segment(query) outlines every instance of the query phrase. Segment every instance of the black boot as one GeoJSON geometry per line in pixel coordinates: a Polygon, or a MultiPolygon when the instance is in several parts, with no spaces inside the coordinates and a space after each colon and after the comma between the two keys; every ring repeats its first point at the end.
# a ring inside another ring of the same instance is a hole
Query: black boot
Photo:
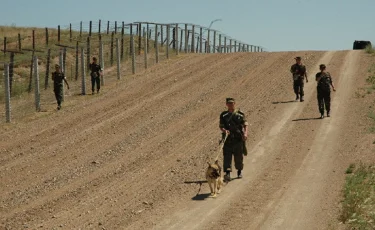
{"type": "Polygon", "coordinates": [[[237,176],[238,178],[242,178],[242,176],[241,172],[242,174],[241,170],[238,170],[237,172],[237,176]]]}
{"type": "Polygon", "coordinates": [[[227,183],[228,182],[231,180],[230,173],[231,172],[227,171],[224,177],[224,179],[227,183]]]}

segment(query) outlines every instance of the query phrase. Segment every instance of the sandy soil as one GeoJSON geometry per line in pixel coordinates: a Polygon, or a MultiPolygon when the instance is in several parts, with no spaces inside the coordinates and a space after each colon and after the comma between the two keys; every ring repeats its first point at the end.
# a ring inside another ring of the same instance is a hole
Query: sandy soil
{"type": "Polygon", "coordinates": [[[91,96],[66,95],[64,108],[56,113],[53,103],[43,103],[45,114],[26,119],[19,119],[12,124],[2,124],[0,136],[0,229],[240,229],[325,229],[331,227],[342,227],[338,222],[341,190],[345,176],[345,169],[354,161],[375,161],[372,144],[374,136],[366,131],[371,122],[367,117],[368,107],[374,104],[373,95],[361,92],[372,58],[360,51],[304,51],[297,52],[213,54],[182,56],[162,63],[132,77],[127,77],[111,88],[103,88],[101,95],[91,96]],[[245,159],[244,179],[229,182],[216,199],[208,198],[209,187],[204,181],[206,161],[217,157],[220,134],[218,124],[219,113],[225,109],[225,99],[229,96],[235,97],[239,108],[246,114],[250,124],[248,146],[249,154],[245,159]],[[334,80],[337,89],[332,98],[332,117],[320,120],[316,101],[315,74],[320,63],[325,63],[334,80]],[[309,83],[305,84],[305,102],[295,102],[289,69],[297,55],[302,56],[309,72],[309,83]]]}

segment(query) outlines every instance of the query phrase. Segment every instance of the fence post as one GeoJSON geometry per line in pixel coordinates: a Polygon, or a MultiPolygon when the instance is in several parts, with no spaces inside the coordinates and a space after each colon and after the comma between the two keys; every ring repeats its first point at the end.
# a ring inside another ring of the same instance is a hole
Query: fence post
{"type": "Polygon", "coordinates": [[[146,41],[145,46],[148,46],[144,49],[146,49],[148,53],[149,51],[149,25],[147,22],[146,27],[146,37],[145,35],[146,41]]]}
{"type": "Polygon", "coordinates": [[[82,28],[83,30],[82,26],[83,28],[82,22],[81,20],[80,25],[80,37],[82,37],[82,28]]]}
{"type": "Polygon", "coordinates": [[[14,73],[14,54],[15,56],[14,52],[11,52],[10,55],[9,71],[9,85],[10,95],[12,92],[13,79],[14,73]]]}
{"type": "Polygon", "coordinates": [[[178,37],[178,25],[176,22],[175,29],[175,38],[174,38],[175,40],[174,45],[175,43],[175,47],[176,55],[179,55],[178,40],[179,40],[178,37]]]}
{"type": "Polygon", "coordinates": [[[33,59],[34,55],[34,51],[32,51],[32,56],[30,70],[30,77],[29,82],[28,93],[30,93],[32,89],[32,84],[33,68],[34,64],[33,60],[34,61],[33,59]]]}
{"type": "Polygon", "coordinates": [[[78,80],[79,70],[79,43],[77,40],[76,44],[75,61],[75,80],[78,80]]]}
{"type": "Polygon", "coordinates": [[[207,53],[211,53],[210,50],[210,29],[208,29],[207,44],[207,53]]]}
{"type": "MultiPolygon", "coordinates": [[[[148,46],[147,48],[148,40],[148,36],[146,35],[144,39],[144,61],[145,69],[149,68],[148,67],[148,46]]],[[[147,33],[148,35],[148,32],[147,33]]]]}
{"type": "Polygon", "coordinates": [[[124,57],[124,39],[125,29],[125,25],[123,21],[122,23],[121,38],[121,60],[125,59],[124,58],[123,55],[124,57]]]}
{"type": "Polygon", "coordinates": [[[191,48],[191,52],[194,53],[195,53],[195,25],[192,25],[192,35],[191,48]]]}
{"type": "Polygon", "coordinates": [[[66,74],[66,55],[67,49],[65,46],[63,49],[63,73],[66,74]]]}
{"type": "Polygon", "coordinates": [[[200,47],[199,52],[202,53],[203,43],[203,29],[204,28],[200,27],[200,47]]]}
{"type": "Polygon", "coordinates": [[[131,50],[132,64],[132,73],[134,74],[136,73],[135,58],[135,51],[134,40],[134,36],[135,35],[131,34],[131,48],[130,46],[131,50]]]}
{"type": "Polygon", "coordinates": [[[4,45],[3,43],[4,56],[5,56],[7,48],[7,37],[4,37],[4,45]]]}
{"type": "Polygon", "coordinates": [[[92,21],[89,21],[89,35],[91,38],[92,28],[92,21]]]}
{"type": "Polygon", "coordinates": [[[47,26],[45,29],[45,36],[46,46],[50,45],[49,44],[49,32],[47,26]]]}
{"type": "Polygon", "coordinates": [[[120,74],[120,49],[119,44],[120,46],[119,38],[116,38],[116,46],[117,62],[117,78],[119,81],[121,77],[120,74]]]}
{"type": "MultiPolygon", "coordinates": [[[[232,40],[233,39],[228,39],[230,40],[229,43],[229,52],[231,53],[233,51],[232,40]]],[[[234,47],[234,52],[236,49],[236,47],[234,47]]],[[[236,41],[235,40],[235,42],[236,42],[236,41]]]]}
{"type": "Polygon", "coordinates": [[[156,63],[159,63],[159,53],[158,38],[157,40],[158,34],[158,24],[155,24],[155,52],[156,58],[155,56],[156,60],[156,63]]]}
{"type": "Polygon", "coordinates": [[[117,34],[117,21],[115,21],[115,28],[114,33],[117,34]]]}
{"type": "Polygon", "coordinates": [[[213,53],[216,53],[216,31],[214,31],[214,33],[213,37],[214,35],[213,40],[213,53]]]}
{"type": "Polygon", "coordinates": [[[110,65],[113,66],[114,56],[114,33],[112,30],[111,37],[110,52],[110,65]]]}
{"type": "Polygon", "coordinates": [[[35,101],[36,111],[39,112],[40,110],[40,96],[39,79],[38,63],[38,59],[35,55],[34,58],[34,66],[35,84],[35,91],[34,89],[35,95],[35,101]]]}
{"type": "Polygon", "coordinates": [[[91,45],[91,41],[90,37],[87,37],[87,65],[86,63],[87,68],[89,67],[90,63],[91,51],[91,47],[90,49],[91,45]]]}
{"type": "Polygon", "coordinates": [[[222,46],[221,48],[222,44],[222,41],[221,43],[222,37],[221,33],[220,35],[219,33],[219,47],[218,45],[219,48],[218,49],[219,53],[222,53],[222,46]]]}
{"type": "Polygon", "coordinates": [[[189,25],[185,24],[185,31],[184,29],[185,33],[185,38],[184,43],[185,41],[184,48],[185,46],[184,51],[186,53],[188,53],[188,26],[189,25]]]}
{"type": "Polygon", "coordinates": [[[237,41],[235,39],[234,44],[234,50],[236,50],[237,45],[237,41]]]}
{"type": "Polygon", "coordinates": [[[109,34],[109,29],[110,21],[107,21],[107,34],[109,34]]]}
{"type": "Polygon", "coordinates": [[[224,53],[227,53],[227,38],[225,35],[224,40],[224,53]]]}
{"type": "Polygon", "coordinates": [[[5,110],[6,122],[9,123],[11,122],[11,113],[10,96],[9,78],[9,65],[5,63],[4,66],[4,83],[5,91],[4,89],[5,95],[5,110]]]}
{"type": "Polygon", "coordinates": [[[98,32],[99,36],[101,33],[101,19],[99,19],[98,32]]]}
{"type": "Polygon", "coordinates": [[[165,27],[167,27],[167,39],[166,39],[167,41],[166,44],[167,42],[166,47],[166,56],[168,60],[169,58],[169,48],[170,34],[170,26],[169,24],[165,27]]]}
{"type": "Polygon", "coordinates": [[[237,52],[241,52],[241,43],[239,41],[238,48],[237,52]]]}
{"type": "Polygon", "coordinates": [[[35,30],[32,30],[32,49],[35,50],[35,30]]]}
{"type": "Polygon", "coordinates": [[[164,40],[163,37],[163,25],[161,24],[160,26],[161,30],[160,28],[161,32],[160,30],[161,34],[160,33],[161,36],[161,41],[160,39],[161,43],[161,47],[163,47],[164,40]]]}
{"type": "MultiPolygon", "coordinates": [[[[65,76],[65,68],[63,58],[63,52],[60,48],[59,62],[60,68],[64,74],[65,76]]],[[[62,97],[62,101],[64,101],[64,93],[65,95],[64,90],[65,87],[63,82],[62,87],[62,93],[63,91],[62,97]]]]}
{"type": "Polygon", "coordinates": [[[141,55],[142,41],[142,26],[141,28],[142,24],[140,23],[138,23],[138,55],[141,55]]]}
{"type": "Polygon", "coordinates": [[[183,35],[184,29],[181,29],[180,34],[180,40],[181,40],[179,48],[182,53],[182,48],[183,42],[184,38],[183,40],[183,35]]]}
{"type": "Polygon", "coordinates": [[[69,41],[72,42],[72,25],[70,22],[69,34],[70,38],[69,41]]]}
{"type": "Polygon", "coordinates": [[[104,45],[102,41],[100,41],[99,54],[99,62],[102,69],[101,82],[102,87],[104,84],[104,79],[105,81],[104,74],[104,57],[103,55],[104,51],[103,53],[104,49],[104,45]]]}
{"type": "Polygon", "coordinates": [[[246,51],[249,52],[249,45],[247,45],[247,47],[246,51]]]}
{"type": "Polygon", "coordinates": [[[60,43],[60,25],[58,25],[58,43],[60,43]]]}
{"type": "Polygon", "coordinates": [[[19,32],[18,35],[18,48],[20,52],[22,49],[21,40],[21,36],[19,32]]]}
{"type": "Polygon", "coordinates": [[[86,75],[86,71],[85,56],[84,49],[85,48],[81,47],[81,80],[82,78],[81,91],[82,95],[86,95],[86,80],[85,82],[86,75]]]}
{"type": "Polygon", "coordinates": [[[51,49],[48,49],[47,54],[46,68],[45,83],[45,91],[48,87],[49,75],[50,63],[51,49]]]}

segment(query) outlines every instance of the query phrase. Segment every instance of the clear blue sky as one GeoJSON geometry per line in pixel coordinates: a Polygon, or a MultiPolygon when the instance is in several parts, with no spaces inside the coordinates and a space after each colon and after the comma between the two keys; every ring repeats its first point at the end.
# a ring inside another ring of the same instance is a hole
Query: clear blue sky
{"type": "Polygon", "coordinates": [[[223,20],[214,23],[212,28],[220,31],[234,38],[249,44],[260,45],[271,51],[318,50],[334,50],[351,49],[354,40],[369,40],[375,45],[375,0],[183,0],[93,0],[89,1],[75,0],[62,0],[58,1],[46,0],[1,0],[0,25],[8,25],[45,27],[56,27],[60,25],[79,24],[80,21],[123,21],[127,23],[138,21],[151,21],[163,23],[174,22],[183,22],[192,23],[208,27],[212,20],[219,19],[223,20]]]}

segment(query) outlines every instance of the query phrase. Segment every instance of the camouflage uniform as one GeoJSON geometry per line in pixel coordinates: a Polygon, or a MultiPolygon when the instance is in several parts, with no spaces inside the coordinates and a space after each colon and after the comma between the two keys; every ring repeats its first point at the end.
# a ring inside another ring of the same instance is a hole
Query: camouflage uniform
{"type": "Polygon", "coordinates": [[[243,155],[245,150],[244,146],[243,133],[243,128],[248,125],[247,121],[246,121],[244,113],[240,111],[234,111],[232,114],[228,111],[223,111],[220,115],[220,122],[219,127],[231,131],[227,138],[224,144],[223,149],[223,157],[224,155],[223,165],[224,171],[228,173],[232,171],[232,154],[234,157],[235,167],[240,173],[243,168],[243,155]]]}
{"type": "Polygon", "coordinates": [[[299,100],[303,101],[304,91],[304,77],[306,73],[306,66],[301,63],[300,65],[296,63],[297,64],[292,65],[290,71],[293,75],[293,86],[294,92],[296,95],[296,100],[301,99],[299,100]]]}
{"type": "Polygon", "coordinates": [[[54,91],[56,100],[58,105],[58,109],[60,109],[63,96],[63,84],[65,77],[64,73],[60,72],[53,72],[52,75],[52,79],[54,83],[54,91]]]}
{"type": "Polygon", "coordinates": [[[330,86],[332,85],[332,80],[331,76],[329,72],[320,72],[316,74],[316,79],[320,78],[317,85],[317,97],[319,109],[319,111],[323,118],[324,114],[324,106],[327,112],[327,116],[330,116],[330,105],[331,100],[330,93],[331,95],[331,90],[330,86]]]}
{"type": "Polygon", "coordinates": [[[95,83],[96,85],[97,93],[99,93],[100,87],[100,73],[102,70],[102,69],[100,65],[93,62],[94,63],[90,63],[89,67],[91,72],[90,74],[91,78],[92,88],[92,93],[94,93],[95,89],[95,83]]]}

